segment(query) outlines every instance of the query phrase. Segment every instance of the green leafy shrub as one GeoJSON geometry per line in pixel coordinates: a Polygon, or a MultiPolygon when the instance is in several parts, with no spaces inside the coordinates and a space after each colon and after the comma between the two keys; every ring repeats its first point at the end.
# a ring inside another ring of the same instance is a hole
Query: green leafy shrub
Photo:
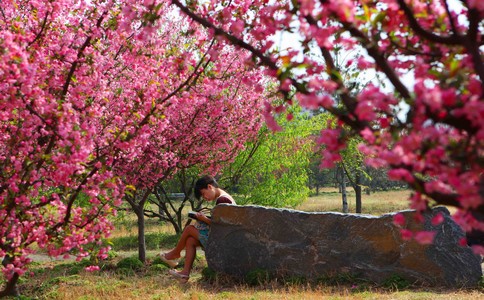
{"type": "Polygon", "coordinates": [[[270,275],[268,271],[263,269],[256,269],[247,273],[245,277],[245,282],[251,286],[255,286],[265,284],[269,282],[270,280],[270,275]]]}
{"type": "Polygon", "coordinates": [[[117,263],[117,268],[120,269],[126,269],[133,270],[133,271],[142,269],[144,266],[142,262],[136,257],[128,257],[121,260],[117,263]]]}
{"type": "Polygon", "coordinates": [[[383,287],[393,290],[401,290],[406,288],[410,286],[410,282],[404,278],[398,275],[394,274],[393,274],[382,283],[383,287]]]}
{"type": "Polygon", "coordinates": [[[107,260],[111,260],[117,257],[118,255],[118,253],[117,252],[113,250],[109,250],[107,254],[108,254],[107,260]]]}
{"type": "Polygon", "coordinates": [[[207,282],[210,283],[211,283],[215,282],[217,278],[217,274],[215,271],[208,267],[204,267],[206,268],[203,268],[201,274],[202,272],[202,279],[207,282]]]}
{"type": "Polygon", "coordinates": [[[167,270],[168,269],[170,268],[164,264],[152,264],[149,268],[150,271],[158,272],[167,270]]]}

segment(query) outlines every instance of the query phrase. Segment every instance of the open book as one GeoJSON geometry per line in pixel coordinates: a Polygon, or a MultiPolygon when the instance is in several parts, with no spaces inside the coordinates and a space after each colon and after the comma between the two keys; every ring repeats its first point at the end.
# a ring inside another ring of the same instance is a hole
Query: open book
{"type": "MultiPolygon", "coordinates": [[[[188,211],[188,217],[195,220],[198,220],[197,217],[196,213],[198,213],[194,211],[190,211],[189,213],[188,211]]],[[[203,212],[207,218],[211,218],[211,216],[207,215],[208,214],[206,213],[211,211],[207,209],[202,209],[201,212],[203,212]]]]}

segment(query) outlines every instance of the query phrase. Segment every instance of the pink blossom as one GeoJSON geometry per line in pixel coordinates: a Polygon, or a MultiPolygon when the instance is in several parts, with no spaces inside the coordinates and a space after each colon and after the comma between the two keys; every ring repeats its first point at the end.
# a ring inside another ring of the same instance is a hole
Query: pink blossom
{"type": "Polygon", "coordinates": [[[265,121],[267,125],[272,131],[277,132],[282,130],[282,128],[277,122],[272,114],[264,114],[265,121]]]}
{"type": "Polygon", "coordinates": [[[474,253],[478,255],[484,255],[484,246],[480,245],[472,245],[471,247],[474,253]]]}
{"type": "Polygon", "coordinates": [[[350,0],[331,0],[329,3],[329,7],[332,11],[336,13],[341,20],[347,22],[353,22],[354,20],[354,2],[350,0]]]}
{"type": "Polygon", "coordinates": [[[99,271],[100,269],[100,267],[96,265],[97,266],[89,266],[85,268],[85,271],[90,272],[99,271]]]}
{"type": "Polygon", "coordinates": [[[420,231],[415,234],[415,239],[419,244],[426,245],[432,244],[434,240],[436,233],[435,231],[420,231]]]}
{"type": "Polygon", "coordinates": [[[393,169],[387,172],[390,179],[395,180],[404,180],[408,182],[413,182],[413,179],[414,181],[412,174],[406,169],[401,168],[397,169],[393,169]]]}
{"type": "Polygon", "coordinates": [[[401,229],[400,231],[402,239],[405,241],[407,241],[411,240],[413,236],[413,232],[411,230],[405,229],[401,229]]]}
{"type": "Polygon", "coordinates": [[[367,127],[361,131],[360,134],[367,142],[371,144],[375,142],[375,136],[371,129],[370,129],[367,127]]]}
{"type": "Polygon", "coordinates": [[[335,31],[331,28],[320,28],[315,26],[311,26],[311,34],[314,38],[319,46],[322,47],[329,49],[333,48],[332,37],[333,31],[335,31]]]}
{"type": "MultiPolygon", "coordinates": [[[[428,206],[428,201],[421,194],[417,193],[416,193],[410,197],[410,207],[418,211],[419,212],[424,211],[428,206]]],[[[420,224],[423,220],[423,216],[419,213],[418,212],[415,216],[416,222],[417,220],[420,224]]]]}
{"type": "Polygon", "coordinates": [[[285,79],[285,80],[281,82],[280,89],[283,91],[290,91],[291,85],[292,85],[292,81],[289,79],[285,79]]]}
{"type": "MultiPolygon", "coordinates": [[[[425,219],[424,218],[424,217],[421,212],[417,208],[417,212],[414,216],[414,218],[415,222],[419,223],[423,223],[425,219]]],[[[416,209],[415,207],[414,209],[416,209]]]]}
{"type": "Polygon", "coordinates": [[[312,14],[315,7],[314,4],[315,2],[312,0],[303,0],[302,2],[301,0],[301,5],[300,10],[301,8],[301,13],[305,15],[310,15],[312,14]]]}
{"type": "Polygon", "coordinates": [[[479,0],[468,0],[467,3],[469,7],[470,8],[474,8],[481,12],[484,12],[484,5],[483,1],[479,0]]]}
{"type": "Polygon", "coordinates": [[[448,194],[449,194],[453,192],[451,186],[448,185],[441,181],[437,180],[433,180],[425,183],[425,188],[426,192],[430,193],[437,192],[448,194]]]}
{"type": "Polygon", "coordinates": [[[442,213],[439,213],[433,217],[431,221],[431,224],[434,226],[436,226],[440,224],[444,221],[444,217],[442,213]]]}
{"type": "Polygon", "coordinates": [[[233,22],[232,23],[230,28],[232,32],[236,35],[237,35],[241,34],[244,29],[245,25],[244,21],[240,19],[238,19],[233,22]]]}
{"type": "Polygon", "coordinates": [[[404,226],[405,224],[405,218],[403,214],[399,213],[395,215],[394,215],[393,219],[393,223],[398,226],[404,226]]]}
{"type": "Polygon", "coordinates": [[[373,63],[367,60],[369,59],[363,56],[360,56],[357,61],[358,68],[364,70],[364,69],[368,69],[372,67],[373,65],[373,63]]]}
{"type": "Polygon", "coordinates": [[[375,115],[374,108],[371,102],[367,101],[362,101],[358,103],[358,104],[355,112],[359,119],[369,121],[374,119],[376,114],[375,115]]]}
{"type": "Polygon", "coordinates": [[[332,106],[334,102],[333,101],[329,96],[325,95],[310,95],[298,94],[298,99],[301,105],[302,106],[309,109],[316,109],[320,107],[330,107],[332,106]]]}
{"type": "Polygon", "coordinates": [[[323,168],[330,168],[334,167],[334,163],[339,161],[341,160],[341,156],[339,153],[331,152],[327,150],[324,150],[322,154],[323,158],[320,165],[322,169],[323,168]]]}

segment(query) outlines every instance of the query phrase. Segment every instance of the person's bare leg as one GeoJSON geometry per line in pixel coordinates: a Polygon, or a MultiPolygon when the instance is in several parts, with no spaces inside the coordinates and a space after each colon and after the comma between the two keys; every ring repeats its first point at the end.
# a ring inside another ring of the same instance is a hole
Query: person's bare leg
{"type": "Polygon", "coordinates": [[[168,259],[172,260],[180,257],[181,255],[181,251],[186,248],[187,239],[189,238],[193,238],[198,241],[199,233],[197,229],[192,225],[186,226],[175,248],[165,253],[166,260],[167,259],[168,259]]]}
{"type": "Polygon", "coordinates": [[[194,260],[196,256],[196,248],[201,245],[198,239],[197,239],[190,237],[186,240],[186,247],[184,269],[179,273],[189,276],[190,273],[193,265],[194,260]]]}

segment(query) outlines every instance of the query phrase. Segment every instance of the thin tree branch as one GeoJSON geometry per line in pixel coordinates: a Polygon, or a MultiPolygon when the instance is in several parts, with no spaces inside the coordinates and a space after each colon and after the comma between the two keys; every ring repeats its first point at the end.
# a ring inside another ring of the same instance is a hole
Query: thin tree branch
{"type": "Polygon", "coordinates": [[[432,42],[448,45],[463,45],[463,36],[455,32],[449,36],[443,36],[437,35],[424,29],[418,22],[409,6],[406,4],[405,0],[397,0],[400,7],[404,12],[409,22],[411,28],[420,36],[432,42]]]}

